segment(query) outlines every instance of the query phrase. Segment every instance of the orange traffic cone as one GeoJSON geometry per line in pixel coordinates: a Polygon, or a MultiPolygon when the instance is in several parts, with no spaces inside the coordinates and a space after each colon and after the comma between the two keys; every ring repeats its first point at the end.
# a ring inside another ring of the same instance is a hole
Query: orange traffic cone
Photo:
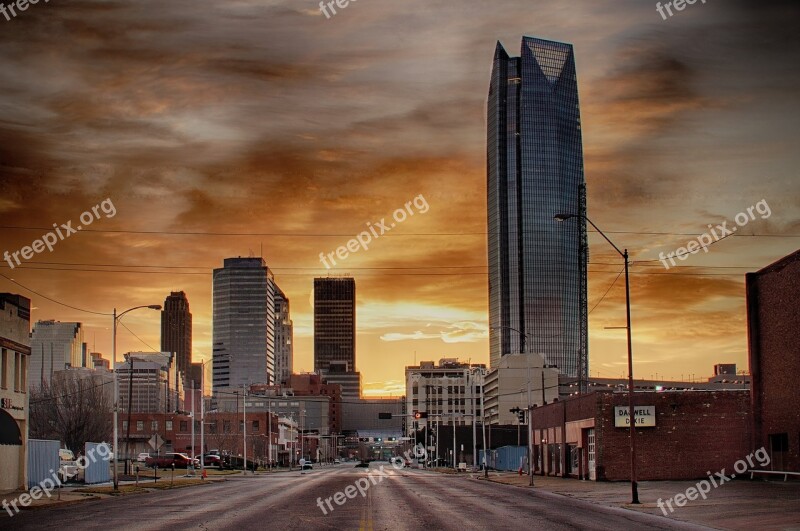
{"type": "Polygon", "coordinates": [[[206,479],[207,477],[207,473],[205,467],[202,472],[202,479],[206,479]]]}

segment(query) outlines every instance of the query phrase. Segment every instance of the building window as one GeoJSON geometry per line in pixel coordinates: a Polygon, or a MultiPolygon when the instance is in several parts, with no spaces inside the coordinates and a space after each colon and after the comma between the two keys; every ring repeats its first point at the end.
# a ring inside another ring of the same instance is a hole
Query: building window
{"type": "Polygon", "coordinates": [[[0,357],[0,388],[7,389],[8,359],[8,354],[6,349],[2,349],[2,353],[0,357]]]}
{"type": "Polygon", "coordinates": [[[184,433],[188,431],[188,422],[186,421],[180,421],[180,432],[184,432],[184,433]]]}
{"type": "Polygon", "coordinates": [[[20,392],[21,377],[21,373],[20,369],[21,369],[20,353],[15,353],[14,381],[14,392],[20,392]]]}
{"type": "Polygon", "coordinates": [[[28,385],[27,380],[27,367],[28,357],[25,355],[21,355],[21,393],[27,393],[27,389],[28,385]]]}
{"type": "Polygon", "coordinates": [[[128,421],[127,420],[123,420],[122,423],[122,430],[123,432],[127,432],[128,425],[128,421]]]}
{"type": "Polygon", "coordinates": [[[171,420],[166,420],[165,423],[166,431],[172,431],[173,429],[173,421],[171,420]]]}
{"type": "Polygon", "coordinates": [[[144,431],[144,421],[140,420],[138,421],[136,421],[136,430],[140,432],[143,431],[144,431]]]}
{"type": "Polygon", "coordinates": [[[260,424],[258,420],[256,420],[252,422],[252,427],[254,431],[258,431],[260,426],[260,424]]]}
{"type": "Polygon", "coordinates": [[[153,432],[157,432],[158,430],[158,421],[156,420],[152,420],[151,423],[151,431],[153,432]]]}
{"type": "Polygon", "coordinates": [[[209,433],[212,434],[216,434],[217,432],[217,421],[214,421],[209,424],[209,433]]]}
{"type": "Polygon", "coordinates": [[[223,423],[223,429],[224,433],[231,433],[231,421],[229,420],[224,420],[223,423]]]}

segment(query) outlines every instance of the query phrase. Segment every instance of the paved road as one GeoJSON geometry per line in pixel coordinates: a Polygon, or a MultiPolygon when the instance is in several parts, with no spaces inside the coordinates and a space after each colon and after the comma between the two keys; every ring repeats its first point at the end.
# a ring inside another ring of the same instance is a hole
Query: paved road
{"type": "Polygon", "coordinates": [[[452,530],[456,531],[498,529],[599,530],[616,529],[702,529],[660,517],[596,505],[541,491],[534,491],[481,481],[465,476],[444,475],[418,470],[395,470],[390,466],[373,463],[369,470],[345,464],[304,473],[295,472],[243,477],[237,476],[218,484],[84,502],[78,505],[24,512],[12,518],[0,517],[0,529],[114,529],[135,530],[187,529],[364,530],[452,530]]]}

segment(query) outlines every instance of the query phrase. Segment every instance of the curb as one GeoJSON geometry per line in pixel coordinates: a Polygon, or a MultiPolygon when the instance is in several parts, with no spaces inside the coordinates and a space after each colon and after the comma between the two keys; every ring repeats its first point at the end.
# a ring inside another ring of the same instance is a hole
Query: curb
{"type": "MultiPolygon", "coordinates": [[[[60,501],[56,500],[56,501],[44,504],[30,505],[26,507],[20,507],[20,512],[34,511],[67,506],[80,504],[92,500],[99,500],[103,497],[93,494],[86,494],[80,499],[60,501]]],[[[2,514],[8,514],[4,510],[2,514]]]]}

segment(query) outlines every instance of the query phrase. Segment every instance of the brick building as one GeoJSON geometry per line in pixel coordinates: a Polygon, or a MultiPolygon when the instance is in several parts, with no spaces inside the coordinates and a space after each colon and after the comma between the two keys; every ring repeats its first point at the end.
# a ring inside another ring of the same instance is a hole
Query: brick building
{"type": "MultiPolygon", "coordinates": [[[[749,391],[744,390],[716,391],[637,392],[634,399],[638,425],[640,410],[650,421],[637,430],[637,475],[639,480],[672,480],[701,478],[707,476],[706,472],[732,468],[733,464],[751,452],[749,391]]],[[[630,480],[630,430],[623,412],[627,412],[628,394],[622,392],[598,391],[593,393],[571,397],[532,410],[535,470],[540,474],[601,480],[630,480]]]]}
{"type": "MultiPolygon", "coordinates": [[[[192,454],[192,430],[190,415],[167,413],[132,413],[130,417],[126,414],[120,415],[120,446],[123,452],[128,448],[127,455],[134,457],[141,453],[157,453],[148,442],[155,436],[164,442],[163,446],[159,449],[160,453],[177,452],[192,454]]],[[[213,449],[232,455],[243,455],[245,430],[243,414],[234,412],[213,412],[205,414],[204,454],[213,449]]],[[[272,436],[273,460],[278,452],[279,427],[278,416],[272,413],[272,428],[268,426],[268,412],[248,412],[246,416],[247,423],[246,430],[248,459],[266,461],[269,454],[268,434],[272,436]]],[[[195,427],[194,455],[201,455],[200,417],[198,412],[195,427]]]]}
{"type": "Polygon", "coordinates": [[[293,396],[325,396],[330,397],[328,419],[330,433],[341,433],[342,411],[342,387],[338,384],[323,383],[322,376],[315,374],[291,374],[288,380],[288,387],[291,388],[293,396]]]}
{"type": "Polygon", "coordinates": [[[753,448],[765,447],[770,455],[772,469],[800,472],[800,394],[797,387],[797,378],[800,373],[800,322],[800,250],[756,272],[746,274],[746,285],[749,361],[752,378],[753,448]]]}

